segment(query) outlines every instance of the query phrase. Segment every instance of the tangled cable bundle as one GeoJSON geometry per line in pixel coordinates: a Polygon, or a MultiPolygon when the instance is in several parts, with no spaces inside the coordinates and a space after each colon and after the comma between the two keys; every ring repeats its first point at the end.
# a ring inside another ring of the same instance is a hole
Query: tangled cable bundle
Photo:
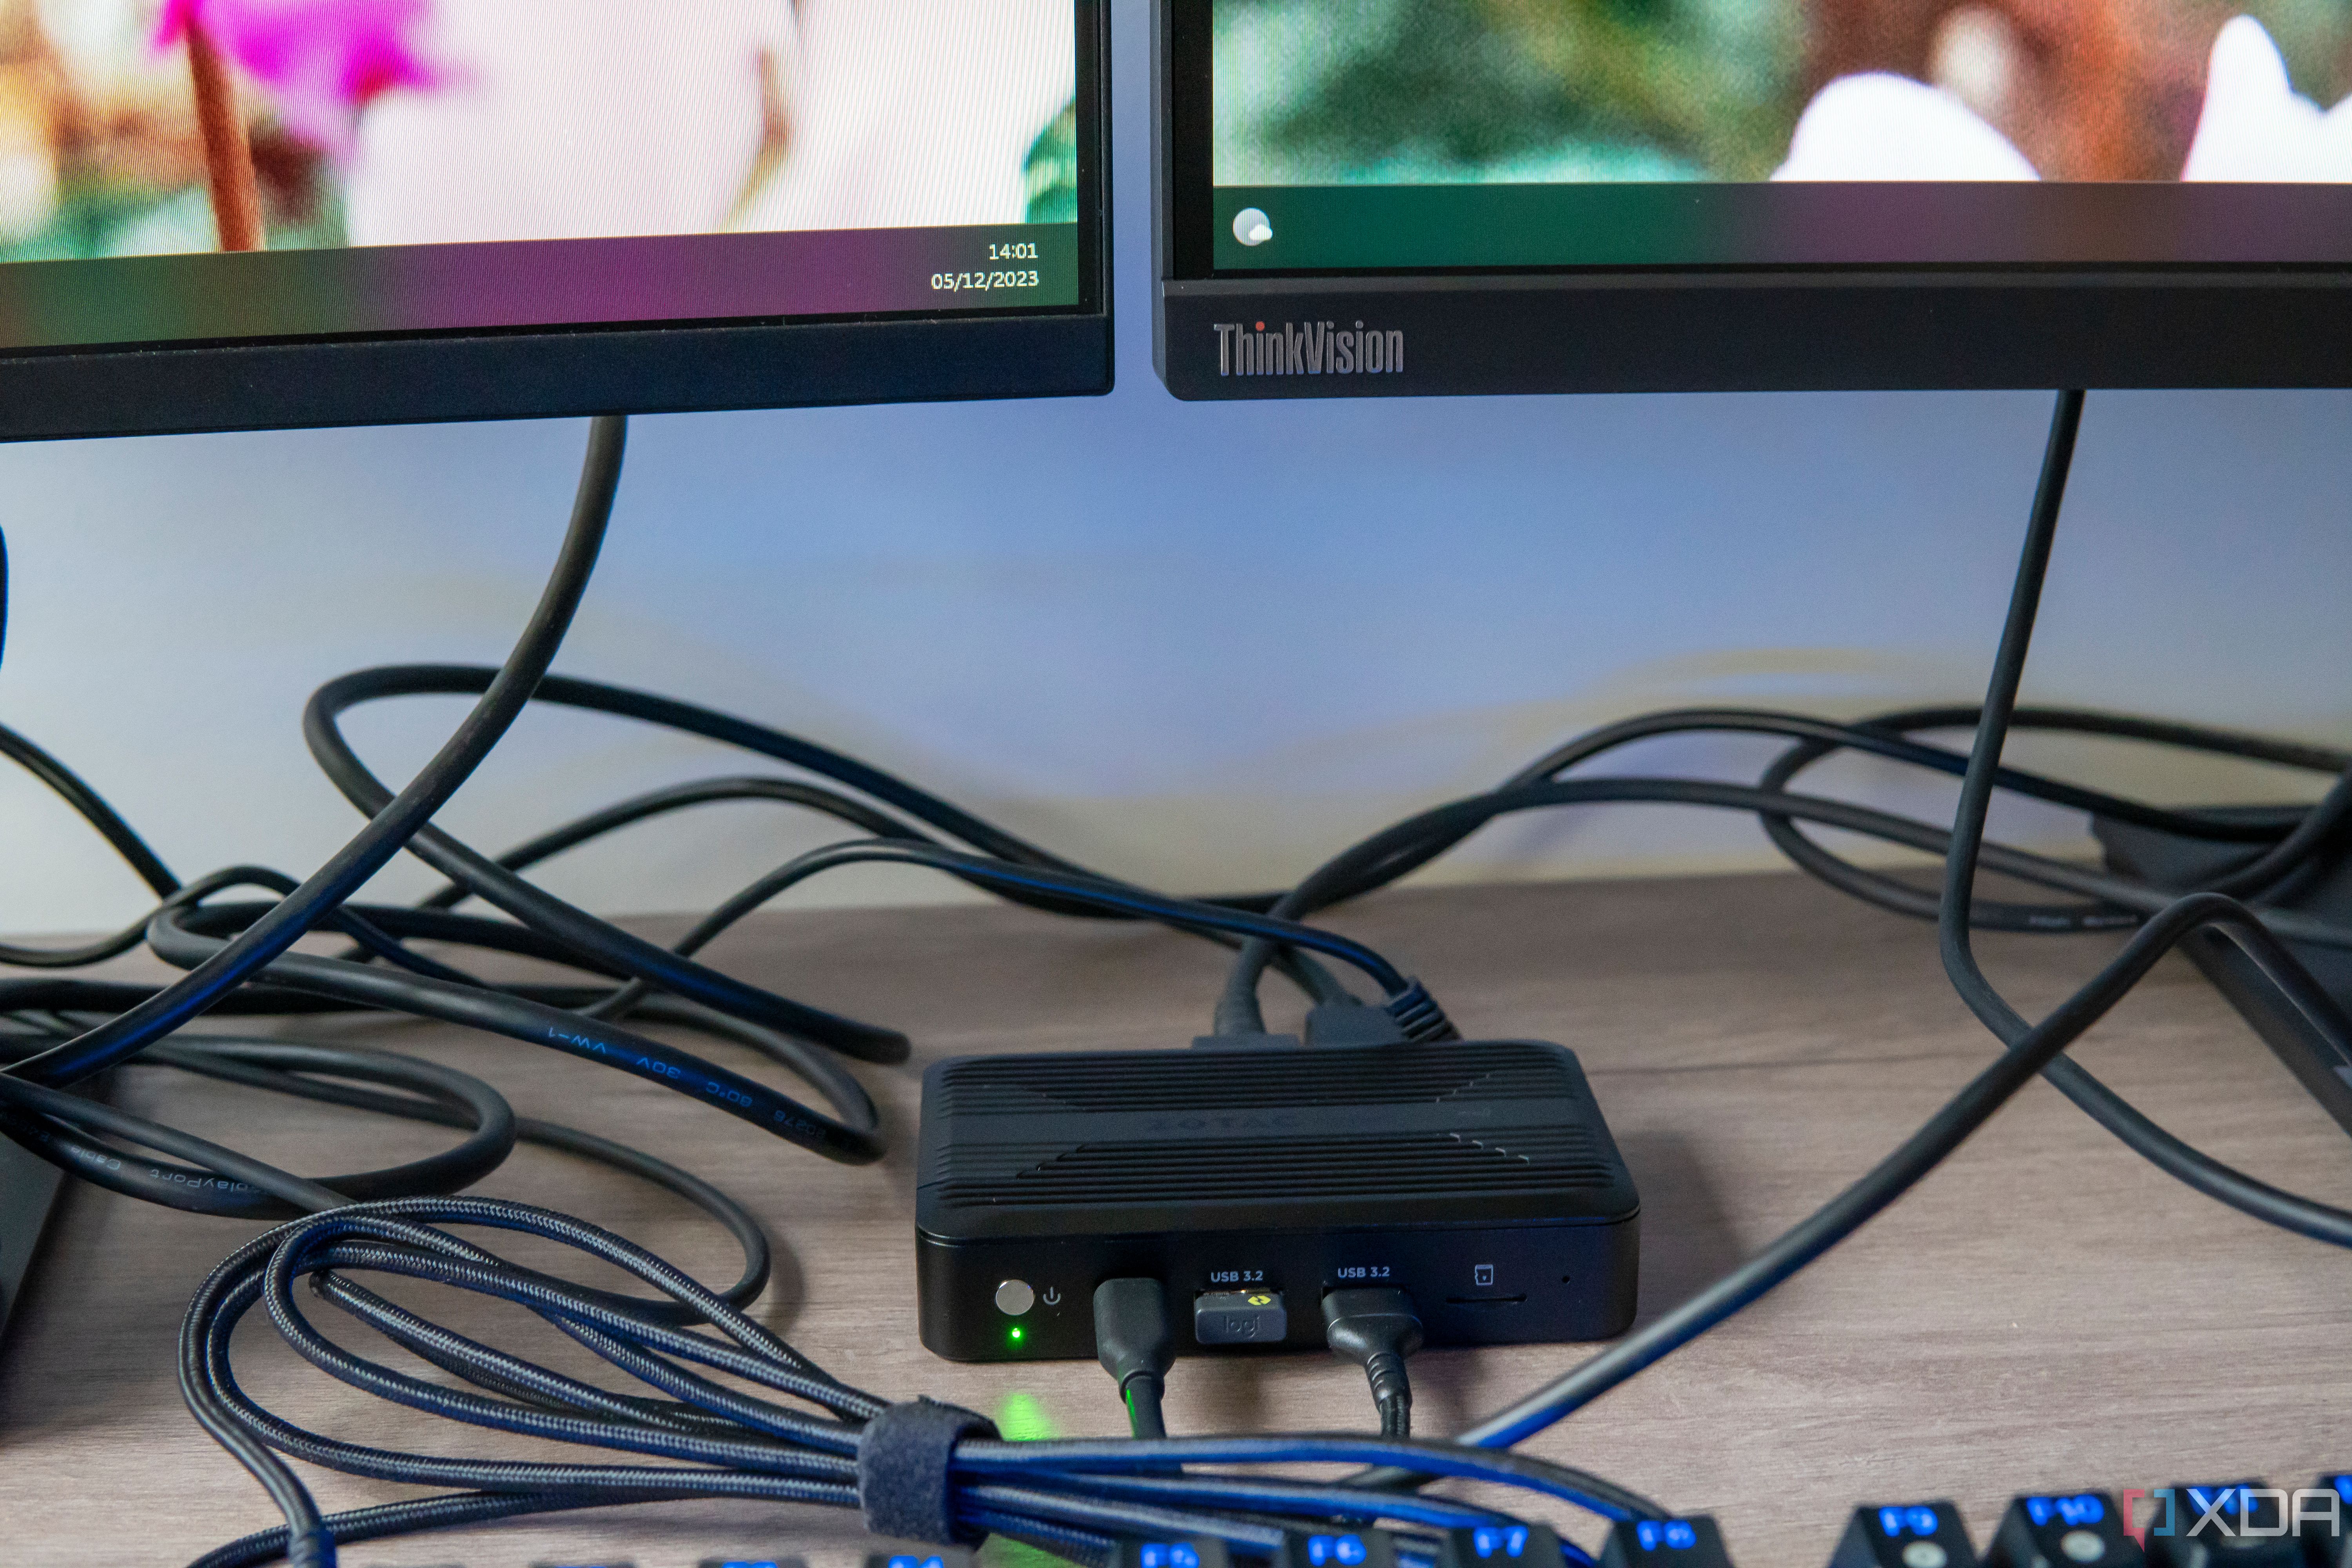
{"type": "Polygon", "coordinates": [[[154,891],[153,912],[114,936],[68,950],[0,945],[0,963],[56,973],[145,948],[185,973],[162,987],[46,974],[0,982],[0,1131],[85,1181],[191,1213],[286,1222],[240,1248],[205,1282],[183,1326],[179,1380],[191,1413],[268,1490],[287,1521],[206,1554],[194,1568],[334,1563],[338,1543],[588,1507],[719,1496],[855,1509],[877,1531],[946,1542],[999,1533],[1086,1563],[1106,1562],[1120,1536],[1164,1531],[1223,1539],[1244,1561],[1272,1554],[1287,1531],[1338,1521],[1387,1524],[1413,1568],[1434,1562],[1434,1531],[1508,1521],[1493,1510],[1423,1492],[1436,1479],[1488,1481],[1612,1519],[1659,1517],[1658,1505],[1596,1477],[1507,1451],[1739,1310],[1884,1210],[2039,1074],[2160,1168],[2246,1213],[2320,1240],[2352,1246],[2352,1215],[2258,1182],[2167,1133],[2063,1053],[2175,943],[2210,928],[2245,950],[2276,994],[2331,1039],[2352,1044],[2352,1024],[2284,942],[2352,947],[2352,930],[2263,904],[2341,850],[2352,827],[2352,754],[2152,720],[2017,704],[2082,402],[2061,396],[2008,620],[1983,704],[1912,710],[1854,724],[1735,709],[1686,710],[1615,723],[1558,748],[1491,791],[1419,814],[1339,854],[1288,891],[1204,900],[1169,897],[1082,868],[880,770],[796,736],[685,703],[548,672],[594,563],[619,476],[625,422],[596,421],[571,528],[543,597],[504,667],[404,666],[344,676],[316,694],[303,720],[312,753],[368,823],[310,879],[238,866],[184,885],[100,795],[29,740],[0,729],[0,750],[68,802],[154,891]],[[1262,1034],[1259,981],[1276,968],[1319,1006],[1357,1003],[1326,959],[1366,975],[1397,1035],[1430,1043],[1458,1037],[1428,991],[1372,949],[1304,921],[1412,873],[1501,815],[1622,801],[1747,812],[1801,869],[1893,911],[1937,920],[1948,973],[2004,1050],[1934,1118],[1830,1204],[1685,1303],[1447,1442],[1327,1434],[1007,1443],[971,1411],[849,1389],[743,1313],[767,1285],[771,1244],[755,1215],[693,1174],[595,1133],[520,1117],[483,1079],[393,1053],[244,1032],[188,1032],[191,1022],[383,1010],[482,1030],[636,1074],[836,1163],[866,1163],[884,1152],[874,1101],[840,1058],[889,1066],[908,1056],[903,1035],[782,996],[698,962],[719,932],[814,875],[856,862],[919,865],[1045,913],[1156,922],[1237,950],[1213,1022],[1220,1034],[1262,1034]],[[436,827],[432,818],[533,700],[663,727],[747,752],[809,776],[730,775],[656,790],[552,829],[495,858],[436,827]],[[720,904],[669,948],[644,940],[545,892],[523,875],[549,858],[670,812],[758,800],[834,817],[860,836],[795,857],[720,904]],[[100,1070],[155,1068],[453,1129],[449,1147],[405,1165],[309,1179],[71,1091],[100,1070]],[[2006,736],[2021,727],[2095,734],[2326,773],[2337,781],[2310,811],[2274,823],[2154,806],[2000,764],[2006,736]],[[462,1424],[607,1451],[615,1462],[538,1463],[400,1454],[302,1429],[255,1404],[232,1372],[230,1335],[256,1306],[313,1367],[367,1394],[462,1424]],[[745,1253],[741,1278],[718,1291],[585,1220],[466,1192],[494,1173],[520,1142],[604,1163],[675,1192],[727,1226],[745,1253]],[[2165,889],[1983,839],[1996,790],[2243,850],[2204,888],[2165,889]],[[436,1325],[362,1283],[371,1274],[425,1281],[517,1305],[631,1381],[629,1391],[600,1386],[436,1325]],[[2018,1014],[1975,964],[1973,930],[2119,932],[2122,950],[2039,1022],[2018,1014]],[[401,790],[378,781],[341,735],[340,716],[359,703],[427,693],[476,699],[450,742],[401,790]],[[1765,734],[1791,742],[1757,782],[1562,775],[1641,739],[1692,731],[1765,734]],[[1806,769],[1848,750],[1959,777],[1960,805],[1949,828],[1793,789],[1806,769]],[[598,1290],[508,1261],[462,1232],[530,1236],[624,1270],[652,1294],[598,1290]],[[1806,835],[1807,826],[1854,832],[1942,858],[1941,893],[1851,863],[1806,835]],[[444,1492],[323,1517],[289,1460],[444,1492]],[[672,1026],[752,1052],[806,1084],[824,1109],[632,1026],[672,1026]],[[448,879],[418,906],[352,902],[361,885],[404,849],[448,879]],[[417,943],[549,961],[580,975],[571,984],[491,984],[417,943]],[[307,1318],[297,1282],[418,1364],[408,1370],[340,1348],[307,1318]],[[1979,867],[2061,894],[2065,901],[2013,904],[1975,897],[1979,867]],[[314,931],[350,941],[336,957],[290,949],[314,931]],[[1293,1466],[1363,1466],[1344,1479],[1299,1479],[1293,1466]],[[1916,737],[1972,728],[1965,755],[1916,737]]]}
{"type": "MultiPolygon", "coordinates": [[[[350,1474],[467,1491],[293,1524],[296,1563],[328,1560],[302,1550],[303,1538],[355,1542],[419,1528],[629,1500],[730,1496],[859,1509],[881,1529],[944,1542],[996,1533],[1100,1562],[1121,1532],[1170,1529],[1224,1534],[1238,1546],[1273,1550],[1286,1514],[1310,1521],[1375,1512],[1434,1529],[1496,1521],[1496,1512],[1442,1500],[1378,1496],[1336,1485],[1183,1473],[1180,1466],[1311,1462],[1395,1465],[1511,1486],[1614,1518],[1657,1516],[1657,1506],[1587,1474],[1512,1454],[1342,1435],[1110,1442],[1002,1442],[979,1416],[925,1402],[896,1405],[840,1383],[723,1300],[645,1250],[577,1219],[514,1203],[454,1197],[349,1205],[288,1225],[242,1247],[205,1282],[183,1328],[181,1374],[192,1410],[214,1431],[350,1474]],[[381,1397],[471,1425],[666,1460],[665,1466],[516,1463],[395,1455],[307,1432],[251,1404],[230,1373],[227,1345],[236,1325],[258,1303],[295,1351],[329,1374],[381,1397]],[[517,1303],[664,1397],[617,1394],[434,1326],[356,1282],[368,1272],[425,1279],[517,1303]],[[620,1268],[661,1294],[652,1302],[598,1301],[450,1235],[452,1226],[529,1233],[620,1268]],[[341,1309],[402,1349],[483,1391],[455,1389],[352,1354],[317,1332],[293,1289],[306,1279],[314,1296],[341,1309]],[[800,1402],[796,1406],[727,1388],[697,1369],[714,1371],[800,1402]]],[[[199,1568],[236,1568],[288,1553],[286,1527],[238,1541],[200,1560],[199,1568]]],[[[1408,1555],[1426,1562],[1431,1543],[1408,1540],[1408,1555]]]]}

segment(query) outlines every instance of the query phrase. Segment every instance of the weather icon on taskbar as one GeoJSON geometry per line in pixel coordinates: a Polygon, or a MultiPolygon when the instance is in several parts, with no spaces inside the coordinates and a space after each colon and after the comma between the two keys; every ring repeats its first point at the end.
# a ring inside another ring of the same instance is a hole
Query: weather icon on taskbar
{"type": "Polygon", "coordinates": [[[1271,240],[1274,233],[1269,218],[1264,211],[1255,207],[1245,207],[1236,214],[1232,226],[1234,237],[1242,246],[1254,247],[1271,240]]]}

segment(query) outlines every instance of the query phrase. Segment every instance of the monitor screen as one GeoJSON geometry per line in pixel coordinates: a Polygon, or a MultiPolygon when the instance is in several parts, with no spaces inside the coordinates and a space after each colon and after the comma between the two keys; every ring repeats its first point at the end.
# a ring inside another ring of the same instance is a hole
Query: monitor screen
{"type": "Polygon", "coordinates": [[[1223,269],[1497,267],[2347,263],[2352,256],[2352,6],[2291,0],[1643,0],[1639,4],[1465,0],[1213,0],[1214,261],[1223,269]]]}
{"type": "Polygon", "coordinates": [[[2315,0],[1161,0],[1163,295],[1208,329],[1165,339],[1161,371],[1188,396],[1590,386],[2143,384],[2343,379],[2346,268],[2352,268],[2352,4],[2315,0]],[[1331,339],[1349,382],[1215,388],[1178,362],[1276,363],[1262,337],[1285,328],[1281,377],[1296,334],[1331,339]],[[1534,359],[1549,348],[1564,363],[1549,383],[1534,359]],[[1482,353],[1510,374],[1470,374],[1482,353]],[[2180,353],[2144,341],[2169,331],[2180,353]]]}
{"type": "Polygon", "coordinates": [[[0,355],[698,325],[911,321],[1099,312],[1095,6],[1067,0],[0,0],[0,355]]]}

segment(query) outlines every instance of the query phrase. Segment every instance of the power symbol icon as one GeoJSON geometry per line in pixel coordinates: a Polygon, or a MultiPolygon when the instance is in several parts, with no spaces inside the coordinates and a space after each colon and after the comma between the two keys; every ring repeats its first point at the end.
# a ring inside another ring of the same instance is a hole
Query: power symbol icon
{"type": "Polygon", "coordinates": [[[1050,1307],[1059,1305],[1062,1299],[1057,1289],[1050,1286],[1042,1292],[1040,1299],[1045,1306],[1050,1307]]]}

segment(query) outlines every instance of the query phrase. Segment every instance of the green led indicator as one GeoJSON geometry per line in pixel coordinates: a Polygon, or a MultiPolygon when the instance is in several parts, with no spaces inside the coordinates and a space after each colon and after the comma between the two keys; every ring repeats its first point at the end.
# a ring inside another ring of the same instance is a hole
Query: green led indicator
{"type": "Polygon", "coordinates": [[[1016,1324],[1009,1330],[1009,1338],[1015,1342],[1020,1342],[1024,1337],[1024,1330],[1016,1324]]]}

